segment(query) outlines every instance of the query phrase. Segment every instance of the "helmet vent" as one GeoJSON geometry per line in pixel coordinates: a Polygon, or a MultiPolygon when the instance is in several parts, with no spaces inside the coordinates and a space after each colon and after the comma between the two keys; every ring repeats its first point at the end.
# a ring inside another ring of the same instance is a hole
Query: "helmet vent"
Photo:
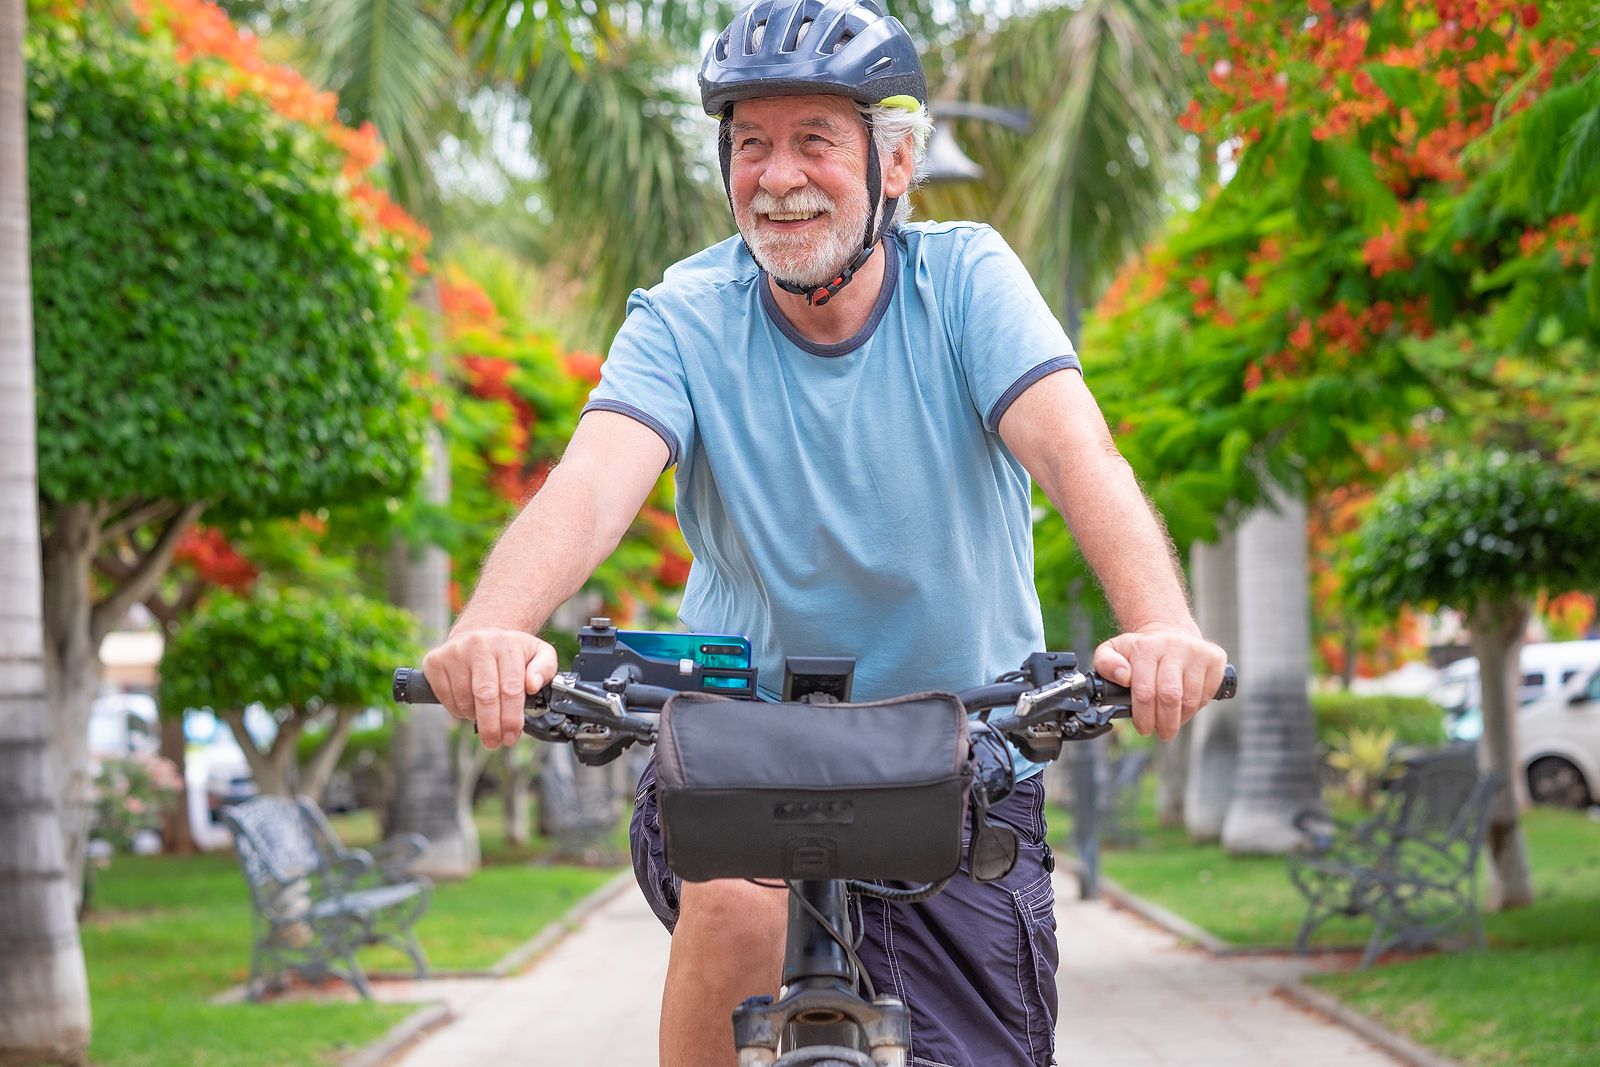
{"type": "Polygon", "coordinates": [[[892,61],[889,56],[881,56],[866,69],[865,74],[869,76],[874,74],[888,66],[892,61]]]}
{"type": "Polygon", "coordinates": [[[728,40],[728,36],[725,32],[715,43],[715,56],[718,62],[725,62],[728,57],[728,51],[727,46],[728,40]]]}
{"type": "Polygon", "coordinates": [[[763,19],[753,27],[748,54],[754,54],[761,49],[769,22],[763,19]]]}
{"type": "Polygon", "coordinates": [[[784,52],[796,52],[805,39],[813,24],[814,19],[806,18],[800,22],[792,38],[785,42],[784,52]]]}
{"type": "Polygon", "coordinates": [[[854,34],[847,31],[838,38],[831,51],[838,52],[846,48],[855,35],[854,34]]]}

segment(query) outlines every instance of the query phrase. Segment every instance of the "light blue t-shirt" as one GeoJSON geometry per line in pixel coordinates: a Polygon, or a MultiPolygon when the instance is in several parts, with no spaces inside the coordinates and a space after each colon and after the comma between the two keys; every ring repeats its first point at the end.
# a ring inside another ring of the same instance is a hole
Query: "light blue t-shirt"
{"type": "Polygon", "coordinates": [[[956,691],[991,681],[1045,645],[1034,581],[1030,478],[996,432],[1002,414],[1027,387],[1053,371],[1079,368],[1072,346],[1016,255],[992,228],[974,223],[916,223],[884,238],[885,283],[867,323],[855,337],[831,346],[807,341],[783,316],[759,267],[736,236],[679,263],[651,291],[635,291],[586,409],[621,412],[650,427],[664,439],[676,470],[678,520],[694,559],[679,617],[691,631],[748,635],[763,689],[781,689],[785,655],[848,655],[857,658],[852,699],[869,700],[920,690],[956,691]]]}

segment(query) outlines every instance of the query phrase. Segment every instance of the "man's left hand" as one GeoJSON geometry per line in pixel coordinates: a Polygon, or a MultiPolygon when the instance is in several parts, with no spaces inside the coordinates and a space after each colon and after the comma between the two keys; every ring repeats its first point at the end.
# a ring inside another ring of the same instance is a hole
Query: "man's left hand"
{"type": "Polygon", "coordinates": [[[1096,673],[1131,690],[1134,727],[1145,736],[1153,731],[1164,741],[1171,741],[1179,731],[1220,689],[1227,657],[1223,648],[1204,639],[1196,630],[1173,626],[1151,626],[1119,635],[1099,645],[1093,660],[1096,673]]]}

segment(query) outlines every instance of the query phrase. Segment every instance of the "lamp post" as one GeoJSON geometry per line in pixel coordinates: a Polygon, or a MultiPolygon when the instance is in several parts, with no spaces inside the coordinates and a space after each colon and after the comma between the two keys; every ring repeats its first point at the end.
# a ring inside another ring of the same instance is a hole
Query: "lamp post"
{"type": "MultiPolygon", "coordinates": [[[[1071,747],[1071,803],[1074,810],[1073,847],[1078,857],[1080,897],[1095,900],[1099,894],[1100,848],[1098,814],[1101,771],[1105,761],[1105,741],[1078,742],[1071,747]]],[[[937,124],[928,144],[925,181],[930,184],[950,184],[979,180],[984,176],[983,168],[964,153],[946,124],[937,124]]],[[[930,103],[930,110],[939,118],[969,118],[1002,125],[1020,133],[1027,131],[1030,120],[1028,112],[960,101],[930,103]]],[[[1093,647],[1093,634],[1087,612],[1080,607],[1083,592],[1081,579],[1074,599],[1080,606],[1072,612],[1071,639],[1082,655],[1089,655],[1093,647]]],[[[1068,314],[1074,321],[1077,317],[1075,302],[1069,293],[1068,314]]],[[[1076,333],[1077,321],[1071,322],[1070,330],[1076,333]]]]}

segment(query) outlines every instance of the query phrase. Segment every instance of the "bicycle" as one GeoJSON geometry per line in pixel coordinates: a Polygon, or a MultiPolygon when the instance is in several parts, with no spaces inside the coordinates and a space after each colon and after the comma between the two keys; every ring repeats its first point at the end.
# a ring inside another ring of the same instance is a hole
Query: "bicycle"
{"type": "MultiPolygon", "coordinates": [[[[853,805],[848,792],[826,782],[821,793],[811,789],[733,797],[733,806],[805,828],[778,859],[729,860],[729,856],[750,845],[749,827],[735,828],[740,812],[723,804],[719,811],[733,814],[703,837],[704,847],[667,856],[670,865],[685,878],[781,876],[790,893],[780,998],[750,997],[734,1010],[733,1027],[739,1067],[906,1067],[910,1048],[911,1013],[898,998],[878,994],[857,955],[849,905],[850,892],[898,903],[916,903],[940,893],[950,876],[900,889],[840,874],[861,861],[859,842],[809,832],[855,826],[841,814],[853,805]],[[782,875],[735,873],[760,862],[784,868],[782,875]],[[734,839],[732,851],[714,837],[718,833],[734,839]]],[[[924,715],[917,702],[957,706],[964,819],[970,803],[973,831],[967,853],[972,878],[994,881],[1009,872],[1017,859],[1018,840],[1010,828],[982,817],[1015,787],[1013,762],[1004,737],[1035,763],[1058,759],[1063,743],[1100,736],[1131,712],[1128,689],[1079,669],[1071,652],[1038,652],[995,682],[953,694],[921,694],[865,705],[847,703],[853,658],[790,658],[783,691],[791,714],[830,706],[839,712],[905,706],[912,716],[924,715]]],[[[592,766],[608,763],[633,744],[657,744],[665,716],[751,703],[726,694],[755,696],[755,670],[648,660],[619,643],[607,620],[596,619],[579,631],[580,650],[569,672],[557,674],[543,691],[528,696],[523,732],[540,740],[572,744],[578,760],[592,766]]],[[[434,693],[419,668],[396,670],[393,696],[401,703],[435,703],[434,693]]],[[[768,730],[784,718],[750,715],[731,729],[768,730]]],[[[1236,673],[1230,664],[1217,700],[1236,695],[1236,673]]],[[[961,819],[954,828],[959,863],[961,819]]]]}

